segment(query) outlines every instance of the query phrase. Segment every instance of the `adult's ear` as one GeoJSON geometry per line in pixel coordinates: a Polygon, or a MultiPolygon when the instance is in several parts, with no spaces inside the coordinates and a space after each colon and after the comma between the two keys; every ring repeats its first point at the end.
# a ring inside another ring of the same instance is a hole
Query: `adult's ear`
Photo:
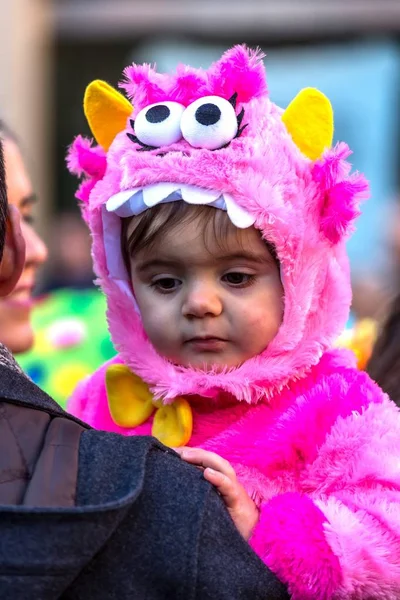
{"type": "Polygon", "coordinates": [[[25,263],[25,241],[21,229],[21,223],[20,214],[14,205],[9,205],[6,229],[5,245],[2,259],[0,263],[0,297],[6,296],[11,293],[19,280],[25,263]]]}

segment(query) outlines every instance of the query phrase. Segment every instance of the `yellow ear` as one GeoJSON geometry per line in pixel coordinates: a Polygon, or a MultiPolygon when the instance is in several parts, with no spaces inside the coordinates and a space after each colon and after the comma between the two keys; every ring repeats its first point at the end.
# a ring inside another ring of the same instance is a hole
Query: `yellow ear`
{"type": "Polygon", "coordinates": [[[107,83],[100,80],[95,80],[87,86],[84,97],[84,112],[94,137],[98,143],[107,151],[117,134],[125,128],[127,119],[133,111],[133,107],[125,97],[107,83]]]}
{"type": "Polygon", "coordinates": [[[334,124],[332,107],[327,97],[321,92],[314,88],[305,88],[299,92],[289,105],[283,114],[282,119],[293,140],[299,149],[308,157],[312,160],[319,158],[324,150],[331,147],[333,136],[334,124]]]}

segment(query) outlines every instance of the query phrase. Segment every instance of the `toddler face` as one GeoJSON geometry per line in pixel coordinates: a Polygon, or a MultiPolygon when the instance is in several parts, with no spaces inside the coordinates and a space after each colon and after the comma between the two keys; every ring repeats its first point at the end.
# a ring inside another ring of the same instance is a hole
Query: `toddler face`
{"type": "MultiPolygon", "coordinates": [[[[204,224],[198,217],[183,225],[172,227],[149,247],[140,249],[129,261],[132,285],[147,335],[157,352],[176,364],[219,371],[227,367],[236,367],[263,351],[277,334],[283,318],[283,292],[278,265],[260,236],[259,232],[252,227],[241,231],[232,225],[228,229],[222,245],[212,236],[204,236],[204,224]]],[[[133,220],[127,231],[128,237],[134,226],[133,220]]]]}

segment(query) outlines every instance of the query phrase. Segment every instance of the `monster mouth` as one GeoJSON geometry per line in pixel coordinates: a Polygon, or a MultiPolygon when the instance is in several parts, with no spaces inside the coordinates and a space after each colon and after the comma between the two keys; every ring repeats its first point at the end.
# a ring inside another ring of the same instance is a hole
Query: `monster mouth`
{"type": "Polygon", "coordinates": [[[110,197],[106,203],[106,211],[122,218],[138,215],[150,208],[162,203],[167,203],[182,200],[191,205],[208,205],[226,211],[232,223],[241,230],[254,225],[255,218],[237,204],[229,193],[205,189],[192,185],[177,183],[161,182],[118,192],[110,197]]]}

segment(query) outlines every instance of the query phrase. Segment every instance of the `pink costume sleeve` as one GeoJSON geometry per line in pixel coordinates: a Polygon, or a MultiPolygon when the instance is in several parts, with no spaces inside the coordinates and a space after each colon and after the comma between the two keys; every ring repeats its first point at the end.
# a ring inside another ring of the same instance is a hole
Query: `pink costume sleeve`
{"type": "Polygon", "coordinates": [[[354,410],[347,418],[338,417],[319,449],[316,458],[302,476],[301,493],[293,492],[275,496],[261,506],[260,520],[249,543],[268,566],[287,584],[293,600],[335,600],[354,599],[395,600],[400,598],[400,410],[370,381],[369,390],[359,388],[360,392],[375,393],[375,399],[359,412],[354,410]]]}

